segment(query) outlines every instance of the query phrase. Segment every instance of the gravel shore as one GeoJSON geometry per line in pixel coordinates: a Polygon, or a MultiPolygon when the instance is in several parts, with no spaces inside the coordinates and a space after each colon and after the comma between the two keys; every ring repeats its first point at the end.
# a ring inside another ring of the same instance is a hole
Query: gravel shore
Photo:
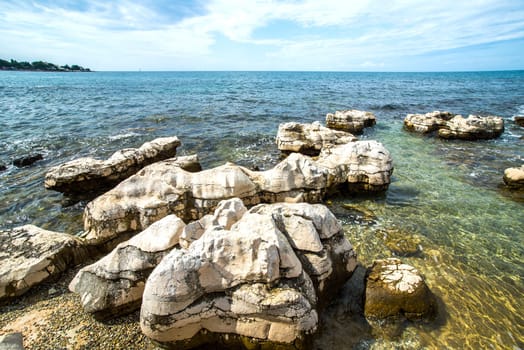
{"type": "Polygon", "coordinates": [[[22,332],[24,339],[24,345],[27,350],[60,349],[144,349],[148,350],[159,349],[141,333],[139,323],[139,310],[131,314],[103,322],[98,321],[83,311],[78,295],[71,293],[68,289],[69,283],[81,267],[79,266],[63,274],[58,280],[41,284],[20,297],[1,302],[0,307],[0,335],[15,332],[22,332]]]}

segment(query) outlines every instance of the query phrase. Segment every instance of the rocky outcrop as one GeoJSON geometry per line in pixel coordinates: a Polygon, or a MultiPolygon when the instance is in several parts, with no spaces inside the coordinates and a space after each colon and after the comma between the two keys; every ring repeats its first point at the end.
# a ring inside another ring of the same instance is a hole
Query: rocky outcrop
{"type": "Polygon", "coordinates": [[[353,135],[344,131],[339,131],[321,126],[319,122],[315,122],[310,124],[304,124],[293,122],[287,122],[279,125],[276,141],[278,149],[285,153],[297,152],[308,155],[318,155],[323,147],[343,144],[358,140],[353,135]]]}
{"type": "Polygon", "coordinates": [[[471,115],[467,118],[458,115],[447,121],[444,128],[439,129],[438,134],[439,137],[449,139],[477,140],[482,139],[490,139],[499,137],[504,130],[504,122],[501,117],[491,116],[483,117],[471,115]]]}
{"type": "Polygon", "coordinates": [[[524,188],[524,163],[521,167],[509,168],[505,169],[503,179],[506,185],[511,188],[518,189],[524,188]]]}
{"type": "Polygon", "coordinates": [[[495,138],[500,136],[504,130],[504,122],[501,117],[491,116],[484,117],[471,115],[467,118],[447,112],[442,112],[436,111],[431,113],[421,114],[408,114],[404,120],[404,125],[407,130],[423,133],[429,133],[437,131],[440,138],[453,139],[474,140],[495,138]]]}
{"type": "Polygon", "coordinates": [[[40,160],[43,160],[43,155],[41,154],[33,154],[31,155],[30,155],[14,159],[13,161],[13,165],[19,168],[29,166],[40,160]]]}
{"type": "Polygon", "coordinates": [[[326,149],[315,162],[310,157],[294,152],[272,169],[265,171],[254,171],[229,163],[219,167],[195,173],[191,173],[165,162],[158,162],[143,169],[108,192],[98,197],[87,205],[84,214],[84,228],[87,233],[86,238],[90,243],[99,244],[116,238],[121,234],[141,231],[154,222],[169,214],[174,214],[187,222],[198,219],[214,210],[221,200],[236,197],[241,199],[247,207],[261,203],[290,202],[320,202],[327,193],[339,191],[341,186],[350,191],[381,191],[387,189],[393,168],[390,153],[377,141],[358,141],[326,149]]]}
{"type": "Polygon", "coordinates": [[[101,319],[135,310],[139,308],[146,279],[153,269],[177,242],[185,225],[182,220],[173,215],[169,215],[127,241],[119,244],[114,250],[97,262],[81,269],[69,285],[70,290],[80,295],[82,306],[86,312],[93,313],[96,318],[101,319]]]}
{"type": "Polygon", "coordinates": [[[0,232],[0,285],[0,299],[20,295],[28,291],[31,287],[59,274],[71,266],[85,261],[89,256],[87,247],[83,243],[81,239],[67,234],[49,231],[30,225],[26,225],[13,229],[0,232]]]}
{"type": "Polygon", "coordinates": [[[328,113],[326,116],[326,126],[329,128],[358,134],[362,133],[363,129],[366,127],[370,127],[376,124],[376,118],[374,114],[370,112],[357,110],[346,110],[344,111],[337,111],[334,113],[328,113]]]}
{"type": "Polygon", "coordinates": [[[364,308],[365,316],[376,319],[404,317],[408,319],[417,319],[434,316],[436,310],[436,299],[427,286],[422,277],[416,269],[410,265],[402,264],[400,260],[395,258],[375,261],[373,265],[368,272],[364,308]]]}
{"type": "Polygon", "coordinates": [[[243,345],[288,348],[303,348],[309,335],[317,330],[320,301],[329,301],[331,291],[338,289],[356,267],[356,257],[339,224],[327,208],[321,205],[279,203],[279,204],[255,206],[228,230],[220,226],[211,226],[186,249],[174,249],[161,262],[147,280],[141,311],[141,328],[146,335],[166,348],[186,349],[203,345],[217,343],[227,347],[243,345]]]}
{"type": "Polygon", "coordinates": [[[447,121],[454,117],[455,115],[449,112],[434,111],[429,113],[423,114],[408,114],[404,120],[404,125],[407,130],[416,132],[421,133],[430,133],[436,131],[445,126],[447,121]]]}
{"type": "Polygon", "coordinates": [[[213,215],[207,215],[200,220],[191,223],[186,226],[184,222],[174,215],[169,215],[153,224],[146,229],[129,240],[118,245],[114,250],[97,262],[81,269],[69,285],[70,290],[80,295],[82,305],[85,311],[91,313],[98,319],[104,319],[139,309],[146,280],[153,269],[172,248],[178,245],[188,247],[190,243],[198,239],[208,227],[214,226],[228,229],[245,214],[247,210],[240,199],[234,198],[220,202],[213,215]]]}
{"type": "MultiPolygon", "coordinates": [[[[165,138],[159,138],[149,142],[144,143],[140,148],[133,148],[125,149],[115,152],[111,157],[106,160],[99,160],[91,158],[80,158],[52,168],[46,173],[44,184],[45,188],[69,194],[73,194],[89,192],[93,191],[100,192],[112,187],[135,173],[144,167],[158,161],[167,159],[175,156],[177,147],[181,144],[177,137],[167,137],[165,138]]],[[[184,157],[180,164],[185,164],[189,161],[184,157]]],[[[198,159],[191,159],[190,163],[194,163],[198,164],[198,159]]]]}

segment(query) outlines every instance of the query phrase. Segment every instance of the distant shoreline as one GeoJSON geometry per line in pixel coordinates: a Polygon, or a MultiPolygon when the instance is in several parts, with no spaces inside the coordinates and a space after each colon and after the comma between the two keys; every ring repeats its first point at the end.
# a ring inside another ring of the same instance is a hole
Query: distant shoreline
{"type": "Polygon", "coordinates": [[[91,72],[91,70],[75,64],[70,66],[68,65],[59,66],[55,64],[47,62],[41,61],[28,62],[24,61],[20,62],[12,59],[9,61],[0,59],[0,71],[20,71],[43,72],[91,72]]]}

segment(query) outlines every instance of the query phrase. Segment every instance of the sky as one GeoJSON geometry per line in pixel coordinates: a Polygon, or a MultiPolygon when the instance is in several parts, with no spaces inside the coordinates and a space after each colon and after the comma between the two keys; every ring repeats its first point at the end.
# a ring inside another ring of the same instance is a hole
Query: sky
{"type": "Polygon", "coordinates": [[[31,62],[41,60],[61,65],[76,64],[99,71],[257,70],[316,71],[455,71],[524,69],[524,0],[281,0],[187,0],[0,0],[0,58],[31,62]]]}

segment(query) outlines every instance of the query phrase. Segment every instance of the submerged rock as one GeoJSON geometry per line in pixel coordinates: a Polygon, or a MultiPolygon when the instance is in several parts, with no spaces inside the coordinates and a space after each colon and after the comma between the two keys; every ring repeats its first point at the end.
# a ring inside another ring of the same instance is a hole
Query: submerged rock
{"type": "Polygon", "coordinates": [[[293,122],[280,124],[276,138],[277,148],[284,153],[296,152],[309,155],[318,155],[324,147],[343,144],[358,140],[352,134],[342,131],[334,130],[321,126],[319,122],[315,122],[311,124],[304,124],[293,122]]]}
{"type": "Polygon", "coordinates": [[[13,165],[19,168],[29,166],[40,160],[43,160],[43,155],[41,154],[34,154],[32,155],[26,156],[18,158],[13,160],[13,165]]]}
{"type": "Polygon", "coordinates": [[[357,110],[347,110],[343,111],[336,111],[334,114],[329,112],[326,116],[326,126],[329,128],[358,134],[362,132],[365,127],[370,127],[376,124],[376,118],[374,114],[370,112],[357,110]]]}
{"type": "Polygon", "coordinates": [[[419,319],[433,316],[436,311],[436,299],[427,286],[422,277],[416,269],[410,265],[402,264],[400,260],[395,258],[390,258],[383,260],[376,260],[368,272],[365,299],[364,311],[366,317],[382,319],[392,317],[405,317],[408,319],[419,319]]]}
{"type": "Polygon", "coordinates": [[[84,261],[89,257],[88,249],[80,238],[63,233],[48,231],[32,225],[27,225],[0,232],[0,285],[0,299],[20,295],[28,291],[31,287],[59,274],[68,268],[84,261]]]}
{"type": "MultiPolygon", "coordinates": [[[[83,193],[92,191],[99,192],[112,187],[130,176],[134,174],[145,166],[161,160],[164,160],[175,156],[177,147],[181,144],[177,137],[167,137],[165,138],[159,138],[149,142],[144,143],[141,147],[124,149],[116,152],[106,160],[99,160],[91,158],[80,158],[52,168],[46,173],[44,184],[45,188],[69,194],[83,193]]],[[[188,159],[181,157],[181,164],[188,164],[188,159]]],[[[198,159],[191,159],[190,164],[198,163],[198,159]]]]}
{"type": "Polygon", "coordinates": [[[238,346],[300,349],[307,346],[307,337],[317,330],[319,306],[330,300],[331,293],[339,288],[356,267],[355,254],[335,217],[322,205],[278,203],[280,204],[255,206],[228,230],[220,226],[212,226],[206,229],[202,236],[186,249],[175,249],[165,257],[148,278],[143,297],[140,320],[142,332],[165,348],[187,349],[208,344],[220,344],[227,347],[238,346]]]}
{"type": "Polygon", "coordinates": [[[511,188],[517,189],[524,188],[524,163],[521,167],[509,168],[505,169],[503,179],[506,185],[511,188]]]}
{"type": "Polygon", "coordinates": [[[405,257],[412,256],[418,256],[422,254],[421,242],[420,238],[413,234],[408,233],[394,229],[389,228],[382,230],[378,230],[377,234],[380,235],[386,246],[395,256],[401,256],[405,257]]]}
{"type": "Polygon", "coordinates": [[[0,172],[7,170],[7,168],[4,164],[0,163],[0,172]]]}
{"type": "Polygon", "coordinates": [[[430,133],[439,129],[445,126],[447,121],[454,117],[455,115],[449,112],[434,111],[429,113],[423,114],[408,114],[404,120],[404,125],[407,130],[422,133],[430,133]]]}
{"type": "Polygon", "coordinates": [[[221,200],[236,197],[240,198],[247,207],[261,203],[290,202],[320,202],[327,193],[339,191],[341,186],[349,192],[369,191],[382,191],[387,189],[393,169],[391,156],[384,146],[375,141],[357,141],[324,150],[317,161],[298,153],[293,153],[272,169],[265,171],[254,171],[229,163],[219,167],[195,173],[188,172],[167,162],[159,162],[146,167],[108,192],[87,204],[84,214],[84,227],[87,234],[86,238],[90,243],[99,244],[116,238],[123,233],[139,232],[154,222],[169,214],[175,214],[186,222],[198,219],[214,210],[221,200]]]}
{"type": "Polygon", "coordinates": [[[438,133],[439,137],[449,139],[477,140],[480,139],[490,139],[499,137],[504,130],[504,122],[501,117],[491,116],[484,117],[473,115],[471,115],[467,118],[458,115],[447,121],[444,128],[439,129],[438,133]]]}

